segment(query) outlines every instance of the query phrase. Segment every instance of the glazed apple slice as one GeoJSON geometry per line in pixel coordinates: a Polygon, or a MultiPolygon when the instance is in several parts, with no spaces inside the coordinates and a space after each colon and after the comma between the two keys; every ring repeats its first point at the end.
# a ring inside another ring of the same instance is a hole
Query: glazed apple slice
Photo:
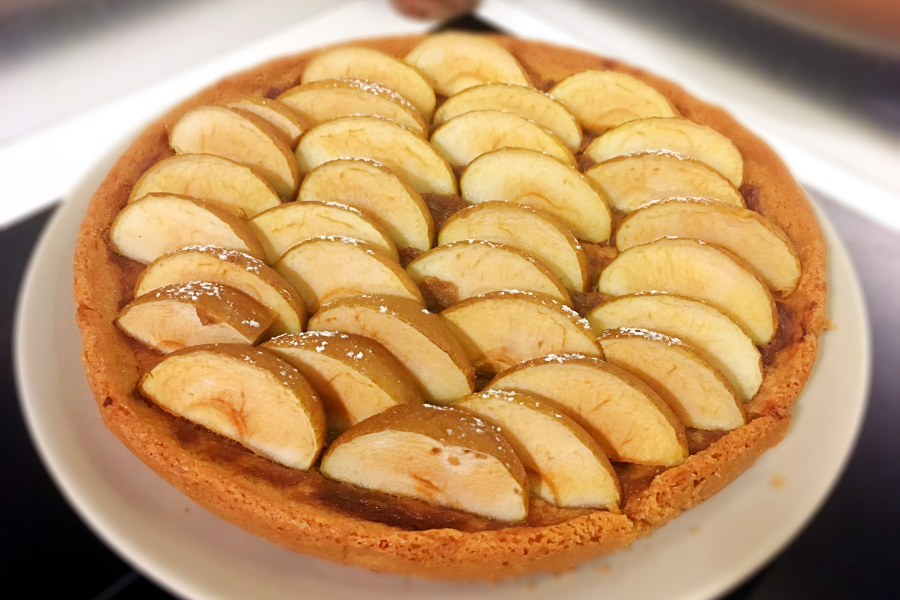
{"type": "Polygon", "coordinates": [[[320,473],[330,479],[398,496],[410,497],[503,522],[515,523],[526,519],[528,508],[527,480],[525,470],[507,440],[495,429],[476,417],[460,411],[429,406],[407,404],[379,413],[349,429],[332,443],[322,459],[320,473]]]}
{"type": "Polygon", "coordinates": [[[448,163],[431,145],[420,136],[393,122],[375,117],[345,117],[326,122],[312,128],[302,139],[296,150],[297,161],[303,174],[324,163],[341,158],[359,158],[373,160],[383,164],[404,178],[420,193],[456,194],[456,180],[448,163]]]}
{"type": "Polygon", "coordinates": [[[522,462],[528,476],[531,491],[540,498],[554,505],[571,508],[604,508],[618,505],[621,497],[618,479],[609,461],[597,443],[574,421],[546,403],[522,393],[499,390],[491,390],[467,396],[455,403],[452,407],[478,416],[490,424],[500,428],[522,462]]]}
{"type": "Polygon", "coordinates": [[[271,351],[297,368],[316,390],[324,405],[329,430],[342,432],[361,421],[399,404],[421,404],[422,400],[415,383],[408,371],[380,344],[363,337],[327,331],[312,331],[299,334],[284,334],[265,343],[261,347],[271,351]]]}
{"type": "Polygon", "coordinates": [[[593,242],[604,242],[609,239],[611,230],[611,219],[609,210],[604,200],[585,177],[574,168],[540,152],[518,148],[506,148],[483,154],[470,163],[460,178],[460,188],[463,199],[473,204],[489,201],[503,201],[521,204],[545,211],[561,220],[578,239],[593,242]]]}
{"type": "Polygon", "coordinates": [[[263,119],[280,131],[286,138],[292,148],[296,146],[300,138],[312,125],[299,111],[277,100],[253,96],[242,96],[225,103],[229,107],[239,109],[253,114],[263,119]]]}
{"type": "Polygon", "coordinates": [[[172,128],[170,135],[170,146],[179,154],[210,154],[233,160],[257,171],[275,190],[283,198],[291,197],[296,193],[299,183],[298,168],[290,147],[279,131],[269,123],[253,114],[223,106],[201,106],[188,111],[172,128]]]}
{"type": "Polygon", "coordinates": [[[511,390],[542,397],[558,405],[596,440],[610,460],[657,466],[672,466],[682,463],[688,456],[687,444],[683,425],[656,392],[636,377],[601,360],[577,355],[551,356],[522,363],[498,375],[485,389],[511,390]]]}
{"type": "Polygon", "coordinates": [[[170,194],[153,193],[126,205],[114,220],[110,230],[110,246],[117,253],[147,265],[164,254],[192,245],[207,244],[240,251],[262,259],[265,253],[253,230],[244,221],[230,213],[209,203],[185,196],[170,194]]]}
{"type": "Polygon", "coordinates": [[[183,349],[170,354],[141,379],[140,392],[165,410],[199,424],[219,434],[234,440],[260,455],[291,468],[306,470],[313,465],[325,443],[325,416],[320,402],[311,386],[293,366],[266,351],[240,344],[213,344],[183,349]]]}
{"type": "Polygon", "coordinates": [[[416,302],[398,297],[366,295],[344,298],[322,307],[309,322],[309,330],[337,331],[369,338],[381,344],[408,369],[416,381],[426,401],[439,404],[448,404],[474,390],[474,370],[459,342],[437,315],[432,314],[416,302]]]}
{"type": "Polygon", "coordinates": [[[306,318],[303,301],[279,275],[261,261],[243,253],[214,246],[192,246],[162,256],[154,261],[141,275],[135,287],[134,296],[138,297],[153,290],[167,285],[199,281],[217,283],[237,289],[264,305],[276,315],[276,320],[266,333],[273,336],[282,333],[296,333],[302,331],[306,318]]]}

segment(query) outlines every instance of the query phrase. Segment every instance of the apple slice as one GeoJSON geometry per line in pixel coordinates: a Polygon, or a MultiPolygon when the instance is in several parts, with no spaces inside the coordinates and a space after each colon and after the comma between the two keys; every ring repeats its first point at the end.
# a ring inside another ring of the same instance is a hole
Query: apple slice
{"type": "Polygon", "coordinates": [[[597,344],[596,335],[585,320],[569,307],[542,296],[520,291],[501,291],[467,299],[441,312],[440,317],[459,341],[478,373],[491,375],[528,360],[553,354],[578,353],[589,356],[603,357],[597,344]]]}
{"type": "Polygon", "coordinates": [[[421,137],[393,122],[375,117],[344,117],[323,123],[311,129],[302,139],[296,150],[297,161],[303,174],[322,164],[339,158],[356,158],[369,159],[382,163],[404,178],[420,193],[456,194],[456,179],[449,165],[433,147],[421,137]]]}
{"type": "Polygon", "coordinates": [[[370,418],[349,429],[332,443],[322,459],[320,473],[327,478],[398,496],[411,497],[503,522],[515,523],[526,519],[528,507],[527,480],[525,470],[509,443],[499,432],[476,417],[460,411],[412,404],[406,404],[389,409],[370,418]]]}
{"type": "Polygon", "coordinates": [[[234,343],[255,344],[275,319],[274,313],[258,302],[238,290],[215,283],[195,281],[182,284],[168,285],[137,297],[125,306],[116,319],[116,324],[123,332],[150,347],[165,354],[186,347],[214,343],[234,343]]]}
{"type": "Polygon", "coordinates": [[[801,274],[800,261],[790,241],[783,231],[753,211],[711,200],[695,199],[674,199],[650,204],[630,214],[619,226],[616,237],[616,246],[620,251],[667,236],[693,238],[712,243],[731,251],[749,264],[771,290],[788,294],[796,288],[801,274]]]}
{"type": "Polygon", "coordinates": [[[303,302],[279,274],[260,261],[244,253],[213,246],[192,246],[162,256],[154,261],[141,275],[136,284],[134,295],[137,297],[163,286],[198,281],[217,283],[237,289],[259,302],[275,313],[276,319],[266,332],[270,335],[285,333],[296,333],[302,331],[306,318],[303,302]]]}
{"type": "Polygon", "coordinates": [[[584,174],[601,189],[613,209],[628,213],[652,201],[678,197],[699,197],[712,198],[743,208],[744,202],[742,195],[734,185],[719,173],[704,163],[697,160],[671,153],[641,152],[608,159],[586,170],[584,174]]]}
{"type": "Polygon", "coordinates": [[[613,297],[654,291],[671,293],[705,301],[722,311],[743,328],[757,345],[764,345],[771,340],[777,328],[778,318],[774,301],[766,286],[747,268],[742,260],[727,251],[712,245],[693,239],[661,239],[650,243],[633,247],[620,254],[601,272],[597,290],[613,297]]]}
{"type": "Polygon", "coordinates": [[[311,386],[294,367],[269,352],[240,344],[211,344],[183,349],[170,354],[141,379],[139,392],[165,410],[199,424],[219,434],[234,440],[256,453],[291,468],[306,470],[313,465],[325,442],[325,415],[320,401],[311,386]]]}
{"type": "Polygon", "coordinates": [[[622,368],[638,376],[659,394],[685,426],[706,430],[732,430],[744,424],[745,420],[739,401],[733,388],[725,377],[711,364],[678,339],[644,329],[618,329],[605,332],[600,341],[606,360],[611,364],[622,368]]]}
{"type": "Polygon", "coordinates": [[[469,88],[453,96],[443,103],[434,116],[434,125],[438,126],[459,115],[477,110],[498,110],[518,115],[557,135],[570,151],[574,153],[579,149],[582,139],[581,129],[573,114],[561,103],[545,93],[530,87],[501,83],[489,83],[469,88]]]}
{"type": "Polygon", "coordinates": [[[435,91],[446,96],[451,96],[467,88],[486,83],[497,82],[528,86],[532,85],[525,71],[513,55],[492,41],[480,35],[460,32],[446,32],[429,36],[409,53],[405,58],[405,62],[417,68],[432,80],[435,91]]]}
{"type": "Polygon", "coordinates": [[[367,243],[351,238],[329,236],[308,239],[287,251],[273,268],[303,297],[308,314],[314,314],[321,305],[341,298],[372,293],[406,298],[424,306],[424,300],[415,283],[399,264],[367,243]]]}
{"type": "Polygon", "coordinates": [[[574,421],[547,404],[525,394],[500,390],[491,390],[466,396],[452,406],[478,416],[501,430],[522,462],[528,476],[531,491],[540,498],[557,506],[573,508],[604,508],[618,505],[621,496],[618,479],[609,461],[597,443],[574,421]]]}
{"type": "Polygon", "coordinates": [[[407,272],[423,291],[426,299],[431,298],[440,310],[465,299],[491,292],[516,289],[548,296],[554,300],[571,307],[573,302],[567,291],[558,278],[532,256],[506,245],[480,240],[464,240],[436,247],[420,256],[407,266],[407,272]]]}
{"type": "Polygon", "coordinates": [[[350,79],[338,79],[311,82],[300,85],[286,91],[277,99],[296,110],[314,125],[345,116],[376,116],[391,120],[423,136],[427,133],[427,125],[417,110],[401,95],[377,83],[350,79]]]}
{"type": "Polygon", "coordinates": [[[654,88],[629,74],[613,71],[588,70],[577,73],[566,78],[550,90],[550,95],[558,100],[572,112],[584,128],[595,131],[601,131],[632,120],[653,117],[676,117],[678,113],[669,100],[654,88]]]}
{"type": "Polygon", "coordinates": [[[280,205],[281,201],[274,189],[261,177],[248,167],[218,156],[202,154],[179,154],[160,161],[143,174],[133,188],[128,202],[132,202],[152,193],[167,193],[183,195],[201,199],[216,205],[241,218],[252,218],[263,211],[280,205]]]}
{"type": "Polygon", "coordinates": [[[342,432],[359,422],[399,404],[421,404],[422,400],[415,383],[408,371],[380,344],[363,337],[325,331],[313,331],[305,333],[281,335],[260,346],[271,351],[297,368],[316,390],[323,403],[330,431],[342,432]]]}
{"type": "Polygon", "coordinates": [[[277,100],[252,96],[242,96],[225,103],[229,107],[239,109],[253,114],[263,119],[280,131],[286,138],[291,148],[295,148],[300,138],[312,125],[299,111],[277,100]]]}
{"type": "Polygon", "coordinates": [[[558,405],[596,440],[610,460],[657,466],[676,466],[689,457],[684,428],[672,411],[652,389],[633,375],[598,359],[575,355],[562,356],[549,356],[520,364],[496,376],[485,389],[511,390],[542,397],[558,405]]]}
{"type": "Polygon", "coordinates": [[[358,239],[368,243],[394,260],[399,260],[397,249],[386,231],[379,225],[352,207],[331,202],[306,201],[283,204],[258,215],[249,221],[249,225],[257,235],[266,253],[267,262],[274,264],[287,250],[308,239],[323,236],[340,236],[358,239]]]}
{"type": "Polygon", "coordinates": [[[431,118],[436,102],[434,90],[419,71],[393,56],[372,49],[357,47],[346,47],[327,50],[314,57],[306,66],[302,75],[302,84],[331,79],[356,79],[378,83],[400,94],[413,105],[426,120],[431,118]]]}
{"type": "Polygon", "coordinates": [[[574,167],[576,163],[573,155],[558,137],[535,124],[515,114],[496,110],[478,110],[462,114],[449,120],[434,131],[431,138],[431,143],[448,161],[453,167],[463,167],[482,154],[494,150],[513,147],[530,149],[547,154],[574,167]]]}
{"type": "Polygon", "coordinates": [[[339,159],[322,164],[311,171],[304,180],[297,199],[304,202],[309,201],[336,202],[357,208],[387,231],[396,245],[402,248],[414,248],[424,252],[431,248],[434,235],[434,225],[431,213],[419,194],[412,186],[387,167],[369,160],[349,159],[339,159]]]}
{"type": "Polygon", "coordinates": [[[396,297],[367,295],[344,298],[322,307],[309,322],[309,329],[335,331],[367,337],[381,344],[411,372],[426,401],[439,404],[448,404],[473,391],[475,378],[474,371],[461,345],[438,316],[431,313],[414,301],[396,297]]]}
{"type": "Polygon", "coordinates": [[[756,394],[762,381],[762,363],[760,354],[750,337],[731,319],[715,308],[703,302],[674,295],[653,293],[621,296],[603,304],[587,313],[587,319],[596,332],[601,333],[605,330],[624,328],[644,328],[677,338],[688,344],[721,371],[728,379],[736,390],[741,400],[746,402],[756,394]]]}
{"type": "Polygon", "coordinates": [[[594,242],[606,242],[610,237],[611,219],[609,210],[605,202],[588,180],[574,168],[540,152],[518,148],[507,148],[484,153],[470,163],[460,178],[461,196],[468,202],[474,204],[490,201],[503,201],[521,204],[545,211],[561,220],[578,239],[594,242]]]}
{"type": "Polygon", "coordinates": [[[170,146],[179,154],[210,154],[230,159],[252,168],[265,178],[283,199],[295,195],[299,185],[299,176],[297,164],[289,146],[280,132],[266,121],[253,114],[223,106],[202,106],[186,112],[170,131],[170,146]]]}
{"type": "Polygon", "coordinates": [[[598,163],[617,156],[639,152],[652,151],[663,151],[674,152],[700,161],[708,165],[720,173],[736,186],[741,185],[743,173],[743,161],[740,153],[729,139],[710,127],[694,123],[688,119],[655,117],[627,122],[607,132],[593,140],[585,151],[585,155],[598,163]]]}
{"type": "Polygon", "coordinates": [[[550,215],[528,207],[506,202],[485,202],[459,211],[448,219],[438,236],[438,245],[464,240],[473,239],[505,244],[531,255],[540,260],[569,289],[584,291],[588,276],[587,259],[577,241],[564,225],[550,215]]]}
{"type": "Polygon", "coordinates": [[[190,245],[207,244],[236,250],[262,259],[265,255],[264,250],[252,229],[240,218],[212,204],[186,196],[171,194],[153,193],[126,205],[114,220],[110,230],[110,246],[117,253],[147,265],[164,254],[190,245]]]}

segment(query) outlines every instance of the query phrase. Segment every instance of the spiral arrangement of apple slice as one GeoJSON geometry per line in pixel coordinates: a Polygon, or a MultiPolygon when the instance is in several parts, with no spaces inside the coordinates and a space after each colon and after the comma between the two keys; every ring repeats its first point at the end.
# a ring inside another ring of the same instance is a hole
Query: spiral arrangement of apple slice
{"type": "Polygon", "coordinates": [[[609,508],[622,502],[622,490],[611,461],[670,468],[689,457],[686,429],[729,430],[746,423],[743,405],[758,391],[763,375],[759,349],[777,333],[775,300],[791,293],[800,279],[800,262],[788,238],[775,225],[743,206],[743,159],[731,141],[712,129],[683,118],[663,94],[634,76],[614,71],[583,71],[559,82],[548,94],[535,89],[515,57],[494,42],[476,35],[451,33],[432,36],[402,59],[359,47],[325,51],[307,65],[300,84],[273,100],[245,97],[188,111],[170,132],[175,156],[152,166],[138,182],[110,232],[110,249],[148,266],[116,323],[123,332],[167,356],[143,378],[141,391],[164,409],[206,426],[273,460],[302,470],[316,466],[328,478],[513,523],[527,517],[530,495],[561,507],[609,508]],[[582,147],[582,129],[597,134],[583,152],[591,167],[573,155],[582,147]],[[326,446],[326,428],[338,437],[326,446]]]}

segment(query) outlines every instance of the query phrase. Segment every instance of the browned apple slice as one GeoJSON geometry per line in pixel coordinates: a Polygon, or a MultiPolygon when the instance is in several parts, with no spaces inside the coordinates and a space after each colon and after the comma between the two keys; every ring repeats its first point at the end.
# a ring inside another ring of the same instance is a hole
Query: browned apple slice
{"type": "Polygon", "coordinates": [[[432,314],[417,303],[403,298],[367,295],[344,298],[322,307],[309,322],[309,329],[335,331],[367,337],[381,344],[410,371],[427,401],[440,404],[448,404],[474,390],[474,370],[459,342],[437,315],[432,314]]]}
{"type": "Polygon", "coordinates": [[[407,370],[380,344],[363,337],[327,331],[313,331],[299,334],[284,334],[265,343],[261,347],[273,352],[296,367],[317,391],[323,403],[330,430],[341,432],[361,421],[399,404],[423,403],[416,384],[407,370]]]}
{"type": "Polygon", "coordinates": [[[349,429],[332,443],[322,459],[320,472],[325,477],[365,488],[399,496],[410,497],[503,522],[520,522],[526,517],[528,508],[527,480],[525,470],[506,439],[495,429],[476,417],[460,411],[429,406],[406,404],[382,412],[349,429]]]}
{"type": "Polygon", "coordinates": [[[362,240],[370,244],[396,261],[398,257],[398,252],[387,232],[379,225],[352,207],[331,202],[306,201],[287,203],[261,213],[249,221],[249,225],[256,233],[265,251],[268,263],[274,264],[287,250],[309,238],[324,236],[343,236],[362,240]]]}
{"type": "Polygon", "coordinates": [[[582,127],[595,131],[601,131],[632,120],[653,117],[673,117],[679,115],[668,99],[654,88],[633,76],[628,74],[612,71],[587,70],[569,76],[551,89],[550,94],[574,113],[582,127]]]}
{"type": "Polygon", "coordinates": [[[275,319],[274,313],[258,302],[236,289],[209,282],[194,281],[188,283],[165,286],[137,297],[123,308],[116,319],[116,325],[125,333],[157,351],[168,353],[186,347],[214,343],[234,343],[255,344],[275,319]]]}
{"type": "Polygon", "coordinates": [[[742,195],[734,185],[719,173],[704,163],[697,160],[671,153],[641,152],[636,154],[620,156],[606,160],[588,169],[584,174],[600,188],[609,202],[611,207],[623,212],[630,212],[652,201],[678,197],[697,197],[712,198],[740,207],[744,206],[742,195]]]}
{"type": "Polygon", "coordinates": [[[604,242],[608,240],[611,232],[611,219],[609,210],[604,200],[585,177],[574,168],[540,152],[518,148],[507,148],[484,153],[470,163],[460,178],[460,188],[463,199],[474,204],[490,201],[503,201],[521,204],[542,210],[559,218],[578,239],[594,242],[604,242]]]}
{"type": "Polygon", "coordinates": [[[262,304],[275,313],[277,319],[267,331],[270,336],[285,333],[297,333],[301,331],[307,318],[303,302],[280,275],[261,261],[243,253],[214,246],[193,246],[164,255],[154,261],[141,275],[135,287],[135,297],[164,286],[195,281],[205,281],[222,284],[239,290],[262,304]]]}
{"type": "Polygon", "coordinates": [[[304,180],[297,200],[308,201],[335,202],[355,207],[384,228],[398,247],[426,251],[431,247],[434,236],[434,226],[431,213],[419,194],[414,188],[386,166],[369,160],[339,159],[322,164],[311,171],[304,180]]]}
{"type": "Polygon", "coordinates": [[[457,32],[446,32],[429,36],[409,53],[404,60],[424,73],[433,83],[433,87],[437,92],[446,96],[451,96],[467,88],[486,83],[497,82],[531,86],[531,82],[522,67],[512,55],[494,42],[476,34],[457,32]]]}
{"type": "Polygon", "coordinates": [[[693,239],[661,239],[651,243],[633,247],[618,255],[601,273],[597,290],[608,295],[616,296],[655,291],[675,294],[706,301],[732,318],[759,346],[768,343],[774,335],[778,324],[778,317],[773,299],[765,285],[747,268],[742,260],[726,250],[693,239]]]}
{"type": "Polygon", "coordinates": [[[655,117],[626,122],[598,137],[585,149],[585,155],[598,163],[617,156],[639,152],[652,151],[663,151],[674,152],[700,161],[708,165],[720,173],[736,186],[741,185],[743,174],[743,160],[739,151],[729,139],[710,127],[694,123],[688,119],[655,117]]]}
{"type": "Polygon", "coordinates": [[[201,199],[216,205],[242,218],[251,218],[268,209],[280,205],[281,201],[274,189],[261,177],[248,167],[218,156],[202,154],[179,154],[160,161],[143,174],[133,188],[129,202],[137,200],[150,193],[168,193],[184,195],[201,199]]]}
{"type": "Polygon", "coordinates": [[[160,193],[153,193],[127,205],[117,216],[110,229],[110,246],[115,252],[142,263],[147,264],[166,253],[191,245],[208,244],[240,251],[262,259],[265,253],[254,231],[240,218],[212,204],[186,196],[160,193]]]}
{"type": "Polygon", "coordinates": [[[652,204],[632,213],[619,226],[616,237],[616,246],[620,251],[667,236],[693,238],[713,243],[730,251],[744,260],[766,284],[772,290],[788,294],[796,288],[801,274],[799,259],[789,239],[779,228],[753,211],[711,200],[693,199],[675,199],[652,204]]]}
{"type": "Polygon", "coordinates": [[[308,314],[314,314],[321,305],[341,298],[366,294],[379,294],[406,298],[424,306],[424,300],[415,283],[399,264],[367,243],[350,238],[329,236],[309,239],[288,250],[277,263],[274,268],[303,298],[308,314]]]}
{"type": "Polygon", "coordinates": [[[678,339],[644,329],[617,329],[605,332],[600,341],[606,360],[611,364],[622,368],[638,376],[659,394],[685,426],[707,430],[731,430],[743,425],[745,421],[736,393],[726,378],[711,364],[678,339]]]}
{"type": "Polygon", "coordinates": [[[672,466],[679,464],[687,458],[688,452],[684,428],[672,411],[651,388],[634,376],[601,360],[575,355],[563,356],[550,356],[523,363],[498,375],[485,389],[511,390],[546,398],[562,408],[597,441],[610,460],[649,465],[672,466]]]}
{"type": "Polygon", "coordinates": [[[603,357],[596,341],[596,335],[585,320],[568,307],[545,297],[521,291],[501,291],[467,299],[441,312],[440,317],[460,342],[477,372],[484,374],[495,374],[521,362],[552,354],[578,353],[589,356],[603,357]]]}
{"type": "Polygon", "coordinates": [[[488,423],[500,428],[522,462],[528,476],[531,491],[540,498],[554,505],[573,508],[602,508],[618,505],[621,497],[618,479],[609,461],[597,443],[574,421],[546,403],[522,393],[499,390],[491,390],[466,396],[452,406],[478,416],[488,423]]]}
{"type": "Polygon", "coordinates": [[[226,106],[252,113],[268,122],[281,132],[287,139],[290,146],[295,147],[303,133],[311,127],[311,123],[297,110],[277,100],[253,96],[241,96],[226,103],[226,106]]]}
{"type": "Polygon", "coordinates": [[[296,161],[288,144],[276,128],[264,120],[250,113],[222,106],[202,106],[186,112],[170,131],[170,145],[179,154],[210,154],[230,159],[252,168],[265,178],[282,198],[288,198],[296,193],[299,183],[299,175],[296,161]]]}
{"type": "Polygon", "coordinates": [[[479,110],[465,113],[451,119],[436,129],[431,138],[431,143],[448,161],[453,167],[463,167],[482,154],[494,150],[513,147],[530,149],[547,154],[569,165],[575,166],[575,158],[558,137],[535,124],[515,114],[496,110],[479,110]]]}
{"type": "Polygon", "coordinates": [[[586,257],[577,241],[564,225],[550,215],[528,207],[505,202],[486,202],[459,211],[447,220],[438,237],[438,243],[442,245],[458,241],[472,239],[489,241],[508,245],[533,256],[541,262],[570,289],[584,291],[588,276],[586,257]]]}
{"type": "Polygon", "coordinates": [[[325,416],[320,402],[311,386],[294,367],[269,352],[239,344],[214,344],[183,349],[170,354],[140,380],[140,392],[167,411],[199,424],[219,434],[234,440],[260,455],[291,468],[306,470],[313,465],[325,442],[325,416]]]}
{"type": "Polygon", "coordinates": [[[385,165],[404,178],[420,193],[456,194],[456,179],[447,161],[423,138],[393,122],[375,117],[344,117],[323,123],[311,129],[302,139],[296,150],[296,157],[302,173],[307,173],[323,163],[342,158],[358,158],[374,160],[385,165]]]}

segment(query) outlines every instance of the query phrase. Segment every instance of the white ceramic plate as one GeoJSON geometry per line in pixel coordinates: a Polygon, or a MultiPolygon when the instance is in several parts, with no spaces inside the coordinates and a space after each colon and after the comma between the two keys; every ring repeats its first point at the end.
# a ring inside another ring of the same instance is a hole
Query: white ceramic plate
{"type": "Polygon", "coordinates": [[[15,346],[20,395],[31,432],[49,470],[72,505],[97,534],[142,572],[174,593],[193,600],[215,600],[256,598],[379,599],[442,598],[491,599],[593,599],[600,596],[622,600],[665,597],[671,600],[709,599],[734,587],[776,553],[805,525],[829,493],[849,455],[864,411],[870,366],[868,325],[860,290],[845,250],[829,225],[823,222],[829,247],[829,315],[837,328],[824,336],[818,363],[798,406],[789,436],[723,492],[625,551],[593,561],[563,575],[530,577],[497,585],[436,583],[375,574],[298,555],[246,533],[206,512],[159,478],[123,447],[103,426],[84,375],[80,359],[80,337],[75,323],[71,265],[77,230],[92,193],[126,146],[122,144],[92,170],[54,217],[32,259],[20,299],[15,346]]]}

